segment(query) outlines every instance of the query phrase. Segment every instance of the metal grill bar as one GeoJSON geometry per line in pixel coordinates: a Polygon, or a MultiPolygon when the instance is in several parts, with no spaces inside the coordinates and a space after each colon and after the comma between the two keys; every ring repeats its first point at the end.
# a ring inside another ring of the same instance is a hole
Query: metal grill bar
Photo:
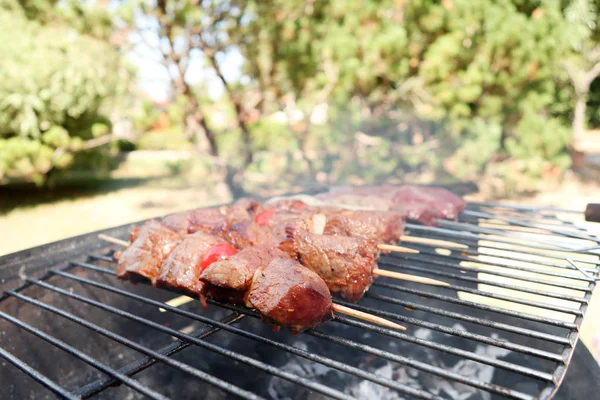
{"type": "Polygon", "coordinates": [[[133,389],[155,400],[168,400],[168,398],[138,382],[119,372],[92,357],[40,330],[20,320],[0,311],[0,317],[1,317],[27,331],[70,354],[101,371],[112,376],[133,389]]]}
{"type": "Polygon", "coordinates": [[[2,357],[25,373],[30,377],[50,390],[57,395],[65,399],[72,400],[78,400],[80,396],[73,395],[49,378],[45,376],[6,350],[0,347],[0,357],[2,357]]]}
{"type": "MultiPolygon", "coordinates": [[[[524,237],[523,235],[513,234],[507,232],[503,230],[487,228],[476,225],[470,224],[464,222],[456,221],[439,220],[435,223],[440,227],[447,227],[454,228],[459,231],[473,232],[477,234],[492,236],[488,240],[509,244],[504,239],[496,238],[496,236],[512,238],[517,238],[526,242],[520,242],[519,246],[524,247],[528,247],[545,248],[549,250],[554,250],[561,251],[570,250],[573,248],[561,243],[565,242],[564,237],[561,242],[559,242],[552,240],[546,240],[530,237],[524,237]]],[[[510,244],[516,244],[514,242],[510,244]]]]}
{"type": "MultiPolygon", "coordinates": [[[[536,268],[530,268],[503,263],[480,260],[474,257],[481,256],[505,259],[513,261],[525,262],[553,268],[575,271],[577,270],[569,265],[556,264],[539,261],[523,259],[501,255],[482,253],[476,251],[464,249],[461,253],[470,255],[470,257],[462,255],[451,254],[445,255],[445,259],[452,259],[508,269],[533,273],[539,275],[543,275],[581,281],[587,283],[591,282],[591,280],[581,275],[572,275],[552,272],[536,268]]],[[[433,263],[437,265],[458,269],[472,269],[477,270],[477,268],[467,266],[457,265],[435,259],[440,255],[429,247],[412,244],[405,244],[404,246],[417,250],[421,253],[416,257],[408,253],[396,253],[391,256],[395,258],[403,258],[409,260],[418,262],[423,260],[423,254],[431,255],[436,258],[427,258],[427,263],[433,263]]],[[[537,282],[558,287],[577,290],[585,290],[586,287],[567,284],[560,282],[544,280],[540,280],[536,278],[533,282],[537,282]]],[[[482,269],[481,271],[494,275],[509,277],[513,277],[520,280],[527,281],[528,277],[519,275],[511,275],[482,269]]],[[[588,273],[596,273],[596,270],[587,268],[582,269],[588,273]]]]}
{"type": "Polygon", "coordinates": [[[507,391],[506,388],[496,385],[482,382],[475,379],[467,378],[455,373],[447,372],[442,369],[429,366],[427,364],[411,360],[404,357],[380,350],[364,344],[360,344],[350,340],[321,333],[318,330],[308,331],[308,334],[324,339],[326,339],[334,343],[341,344],[347,347],[358,349],[373,355],[410,366],[414,368],[433,373],[442,377],[448,378],[458,382],[495,393],[504,395],[515,399],[528,400],[533,399],[533,396],[514,390],[507,391]]]}
{"type": "MultiPolygon", "coordinates": [[[[502,239],[498,238],[492,238],[468,232],[455,231],[443,228],[424,226],[408,223],[407,223],[405,228],[422,232],[436,233],[440,235],[450,237],[452,241],[456,241],[456,238],[462,238],[481,241],[485,241],[497,243],[508,244],[515,246],[543,250],[551,250],[557,252],[562,252],[583,254],[587,254],[586,252],[578,249],[562,248],[558,248],[550,246],[527,244],[522,242],[502,239]]],[[[451,222],[449,221],[444,221],[444,223],[451,222]]]]}
{"type": "MultiPolygon", "coordinates": [[[[568,339],[529,330],[518,327],[486,320],[431,307],[407,301],[396,300],[396,303],[408,308],[419,309],[440,315],[486,326],[497,328],[531,337],[537,337],[546,340],[564,344],[569,344],[568,339]]],[[[80,278],[76,278],[83,282],[130,297],[130,293],[121,291],[117,289],[106,287],[98,283],[80,278]]],[[[112,275],[112,271],[108,269],[103,268],[87,263],[75,263],[76,265],[99,272],[112,275]]],[[[216,303],[222,307],[226,307],[237,312],[241,313],[248,312],[245,309],[238,307],[216,303]]],[[[375,298],[386,298],[385,296],[373,295],[367,293],[367,296],[371,296],[375,298]]],[[[357,305],[348,303],[338,302],[348,306],[357,307],[357,305]]],[[[178,313],[180,310],[175,309],[174,312],[178,313]]],[[[403,338],[407,335],[401,334],[403,338]]],[[[337,318],[341,320],[342,316],[337,318]]]]}
{"type": "MultiPolygon", "coordinates": [[[[76,295],[42,282],[34,282],[46,288],[114,313],[141,323],[156,329],[207,348],[216,352],[219,347],[212,345],[208,346],[207,344],[187,335],[126,312],[116,308],[108,306],[85,297],[76,295]]],[[[483,383],[472,379],[466,378],[454,373],[450,373],[440,368],[434,367],[424,363],[416,361],[400,356],[394,356],[389,355],[389,359],[408,366],[443,377],[450,378],[456,381],[476,387],[486,389],[498,393],[505,393],[505,389],[497,386],[483,383]]],[[[269,372],[298,383],[302,382],[306,386],[335,398],[347,399],[352,397],[324,386],[319,390],[315,387],[308,386],[309,381],[303,382],[304,379],[297,381],[294,379],[301,379],[296,376],[282,371],[276,368],[272,367],[274,369],[269,372]]],[[[326,338],[331,341],[342,343],[349,347],[360,349],[367,352],[381,356],[383,352],[377,350],[369,346],[361,345],[351,341],[345,341],[341,338],[328,335],[322,335],[317,332],[308,332],[318,337],[326,338]]],[[[532,397],[518,392],[512,391],[511,396],[518,399],[531,399],[532,397]]],[[[248,364],[256,366],[260,366],[260,362],[248,358],[248,364]]],[[[233,358],[242,361],[246,357],[235,354],[229,355],[233,358]]],[[[70,274],[64,273],[63,276],[67,277],[70,274]]],[[[323,385],[312,383],[318,387],[323,385]]],[[[261,369],[267,367],[264,364],[261,369]]],[[[223,355],[228,355],[229,351],[223,355]]]]}
{"type": "MultiPolygon", "coordinates": [[[[445,326],[424,321],[414,318],[403,316],[399,314],[381,310],[357,304],[352,304],[341,301],[336,301],[337,303],[348,306],[352,306],[353,308],[387,318],[400,321],[427,328],[452,335],[457,336],[502,348],[534,356],[548,360],[559,362],[563,362],[565,358],[561,355],[510,342],[505,340],[498,340],[493,338],[456,329],[445,326]]],[[[385,296],[366,293],[368,297],[392,303],[396,303],[395,299],[385,296]]]]}
{"type": "Polygon", "coordinates": [[[489,358],[491,357],[482,356],[472,352],[418,338],[402,333],[381,327],[372,325],[356,320],[341,316],[336,317],[341,322],[347,325],[356,327],[406,341],[412,343],[438,350],[467,359],[468,359],[510,371],[542,380],[552,382],[553,378],[552,374],[547,373],[500,360],[489,358]]]}
{"type": "MultiPolygon", "coordinates": [[[[166,304],[88,279],[82,278],[60,271],[53,271],[58,275],[109,291],[115,293],[149,304],[162,308],[175,313],[219,328],[272,346],[296,355],[362,378],[416,397],[427,399],[441,399],[440,397],[434,396],[427,392],[409,387],[399,383],[342,363],[329,358],[313,354],[289,345],[283,344],[229,325],[226,325],[206,317],[170,306],[166,304]]],[[[112,271],[88,264],[82,263],[76,263],[78,265],[95,270],[99,272],[104,272],[112,275],[112,271]]],[[[229,305],[218,303],[211,301],[212,304],[218,305],[230,309],[229,305]]],[[[232,308],[236,312],[244,309],[232,308]]],[[[248,314],[247,309],[244,313],[248,314]]]]}
{"type": "MultiPolygon", "coordinates": [[[[381,333],[413,343],[422,345],[466,358],[492,365],[508,370],[544,380],[552,381],[552,375],[513,364],[480,356],[474,353],[439,344],[409,336],[395,331],[351,320],[347,318],[338,316],[336,319],[348,325],[360,326],[366,329],[381,333]]],[[[257,313],[251,313],[246,309],[234,306],[228,306],[231,310],[258,318],[257,313]]],[[[194,319],[199,320],[195,314],[190,315],[188,312],[181,312],[177,308],[168,307],[174,312],[182,314],[194,319]]],[[[94,282],[86,280],[86,282],[95,286],[104,288],[104,285],[94,282]]],[[[414,367],[420,369],[425,370],[430,367],[422,363],[416,363],[421,367],[414,367]]],[[[132,298],[127,292],[123,293],[119,290],[114,291],[132,298]]],[[[155,302],[157,306],[164,307],[160,302],[155,302]]],[[[414,361],[406,359],[407,360],[412,363],[414,361]]]]}
{"type": "MultiPolygon", "coordinates": [[[[219,354],[247,364],[279,377],[304,386],[321,393],[337,399],[353,399],[352,397],[326,386],[287,372],[249,357],[234,352],[192,336],[153,322],[149,320],[94,300],[64,290],[41,281],[31,280],[35,284],[63,295],[94,306],[109,312],[145,325],[219,354]]],[[[224,390],[242,397],[254,399],[262,398],[253,394],[203,372],[192,368],[185,364],[179,362],[143,347],[123,337],[101,328],[82,319],[50,306],[39,302],[34,304],[70,319],[129,347],[158,359],[163,362],[175,366],[224,390]]],[[[76,276],[61,272],[62,276],[72,278],[76,276]]]]}
{"type": "MultiPolygon", "coordinates": [[[[479,357],[475,354],[445,346],[436,345],[430,342],[417,340],[406,335],[387,329],[372,327],[380,331],[399,338],[408,339],[414,343],[426,342],[431,348],[433,344],[437,349],[446,351],[463,356],[470,355],[466,358],[474,359],[492,365],[504,368],[550,382],[552,381],[552,375],[528,369],[524,369],[513,364],[500,362],[496,360],[491,360],[484,357],[479,357]]],[[[383,357],[399,363],[460,382],[469,385],[505,395],[507,394],[506,388],[502,388],[495,385],[491,385],[448,372],[442,369],[430,366],[426,364],[398,356],[383,357]]],[[[380,350],[317,331],[311,331],[312,335],[338,343],[342,343],[349,347],[360,349],[375,355],[381,356],[386,353],[380,350]]],[[[121,294],[129,297],[136,298],[138,296],[105,285],[69,274],[60,272],[60,275],[85,283],[121,294]]],[[[197,315],[164,305],[160,302],[150,301],[144,298],[138,298],[149,304],[152,304],[189,317],[198,320],[202,320],[197,315]]],[[[521,399],[531,399],[531,396],[515,391],[511,391],[510,397],[521,399]]],[[[237,331],[236,329],[221,327],[224,329],[241,334],[247,335],[245,331],[237,331]]],[[[246,310],[233,306],[229,306],[233,310],[250,314],[246,310]]],[[[112,274],[112,270],[105,270],[107,273],[112,274]]],[[[98,267],[93,269],[100,270],[98,267]]]]}
{"type": "MultiPolygon", "coordinates": [[[[365,310],[372,313],[410,323],[416,325],[459,336],[489,344],[528,354],[537,355],[539,350],[505,341],[500,341],[484,336],[456,330],[444,326],[423,321],[398,314],[377,310],[362,306],[341,301],[335,301],[338,303],[346,306],[365,310]]],[[[56,271],[57,274],[85,283],[95,286],[127,296],[133,297],[128,293],[115,288],[59,271],[56,271]]],[[[378,295],[367,292],[366,296],[392,303],[410,307],[411,303],[386,296],[378,295]]],[[[76,265],[109,275],[114,275],[112,270],[85,263],[73,263],[76,265]]],[[[545,358],[555,361],[563,361],[561,356],[553,353],[541,352],[540,354],[545,358]]],[[[451,317],[452,313],[440,309],[436,314],[451,317]]],[[[229,308],[241,313],[243,309],[231,306],[220,304],[222,306],[229,308]]],[[[482,325],[486,325],[486,320],[469,317],[475,320],[480,320],[482,325]]],[[[485,309],[490,306],[488,306],[472,303],[485,309]]],[[[509,310],[499,309],[500,311],[510,313],[515,313],[509,310]]],[[[557,320],[558,323],[563,324],[576,325],[557,320]]],[[[174,312],[180,312],[176,308],[174,312]]],[[[544,322],[547,320],[539,318],[544,322]]],[[[454,300],[461,301],[461,300],[450,298],[454,300]]],[[[534,319],[539,317],[532,316],[534,319]]],[[[423,308],[427,306],[419,306],[423,308]]]]}
{"type": "MultiPolygon", "coordinates": [[[[175,360],[143,346],[124,337],[109,331],[84,319],[67,312],[34,299],[12,291],[7,291],[10,295],[28,303],[32,304],[77,323],[116,342],[127,346],[137,351],[160,361],[172,367],[177,368],[233,394],[258,400],[262,397],[256,396],[252,393],[236,387],[226,382],[213,377],[212,376],[194,368],[190,367],[186,364],[175,360]]],[[[62,294],[69,293],[56,287],[40,281],[34,280],[29,280],[35,284],[62,294]]],[[[72,293],[70,297],[77,298],[72,293]]]]}
{"type": "MultiPolygon", "coordinates": [[[[91,383],[80,388],[73,394],[86,398],[98,393],[118,382],[113,378],[108,377],[91,383]]],[[[157,363],[157,360],[149,356],[146,356],[120,369],[119,372],[129,376],[131,376],[157,363]]],[[[179,339],[177,341],[158,350],[156,352],[166,356],[174,355],[192,344],[179,339]]],[[[199,338],[207,337],[221,329],[215,327],[203,327],[189,334],[192,336],[199,338]]],[[[219,321],[225,324],[231,324],[237,322],[242,319],[244,315],[235,313],[219,321]]]]}
{"type": "Polygon", "coordinates": [[[582,214],[581,211],[574,210],[555,207],[533,206],[518,205],[493,202],[483,202],[473,201],[468,204],[473,205],[484,207],[506,209],[513,210],[517,210],[523,212],[539,213],[546,211],[557,213],[582,214]]]}
{"type": "MultiPolygon", "coordinates": [[[[408,264],[404,264],[400,265],[396,262],[386,261],[378,263],[381,265],[392,266],[398,268],[402,268],[411,271],[421,272],[437,276],[449,278],[464,281],[483,284],[537,295],[547,297],[580,303],[586,302],[583,298],[575,296],[567,295],[548,291],[533,289],[527,287],[508,284],[472,277],[439,271],[433,270],[426,268],[408,264]]],[[[448,289],[462,290],[459,286],[451,285],[445,288],[448,289]]],[[[531,278],[528,282],[538,282],[531,278]]],[[[576,289],[583,291],[584,289],[576,289]]]]}
{"type": "MultiPolygon", "coordinates": [[[[587,265],[581,274],[573,265],[554,262],[576,254],[599,256],[581,247],[582,241],[600,243],[600,239],[581,226],[548,213],[562,210],[535,208],[493,207],[486,203],[470,203],[458,221],[436,221],[439,227],[406,224],[409,236],[434,240],[429,242],[403,242],[404,246],[418,250],[421,254],[394,254],[379,261],[381,265],[451,280],[449,287],[420,289],[391,284],[387,278],[378,279],[366,295],[367,300],[377,301],[381,308],[335,301],[346,306],[436,332],[534,357],[540,366],[529,367],[420,337],[384,328],[343,316],[336,316],[333,322],[347,327],[388,337],[406,343],[504,370],[545,385],[545,389],[535,395],[468,377],[439,366],[363,343],[357,339],[338,336],[320,328],[307,332],[307,336],[361,353],[481,390],[515,399],[529,400],[549,398],[562,380],[579,336],[578,331],[600,271],[588,265],[600,266],[600,258],[587,260],[580,256],[572,260],[587,265]],[[453,297],[455,292],[468,294],[534,308],[538,310],[555,312],[574,319],[564,320],[533,315],[538,311],[525,312],[453,297]],[[466,329],[421,319],[424,313],[519,335],[512,340],[472,332],[466,329]],[[471,312],[491,313],[543,325],[535,329],[475,316],[471,312]],[[381,289],[458,306],[454,311],[391,295],[381,289]],[[409,312],[420,311],[418,318],[385,309],[385,305],[401,306],[409,312]],[[469,271],[507,279],[502,281],[478,276],[458,274],[469,271]],[[513,291],[509,293],[497,293],[495,288],[513,291]],[[521,344],[527,337],[538,341],[521,344]],[[489,289],[463,285],[487,285],[489,289]],[[549,303],[556,300],[568,303],[549,303]]],[[[0,301],[10,298],[68,320],[142,354],[136,361],[116,370],[52,336],[1,311],[0,317],[31,333],[104,372],[107,376],[89,383],[70,393],[0,346],[0,356],[58,395],[68,399],[92,396],[115,384],[124,383],[137,392],[161,399],[167,398],[130,377],[158,362],[184,372],[227,392],[244,398],[259,399],[260,395],[169,357],[193,345],[258,369],[268,374],[335,399],[350,399],[350,395],[299,374],[284,370],[205,340],[215,332],[224,331],[306,360],[414,397],[440,400],[441,396],[319,354],[313,353],[231,325],[247,316],[259,318],[257,313],[241,307],[208,301],[212,304],[234,312],[223,319],[217,320],[175,307],[89,278],[91,271],[114,277],[114,270],[93,264],[91,260],[114,263],[113,258],[106,255],[89,254],[87,262],[70,262],[65,268],[53,269],[37,279],[30,278],[18,288],[2,292],[0,301]],[[97,309],[172,336],[178,340],[157,350],[153,350],[76,315],[20,292],[32,286],[87,304],[97,309]],[[93,296],[84,296],[46,282],[50,275],[102,290],[101,298],[110,293],[208,325],[188,334],[160,324],[142,316],[107,304],[93,296]],[[74,268],[83,268],[84,277],[65,272],[74,268]]]]}
{"type": "Polygon", "coordinates": [[[373,286],[383,287],[389,289],[400,292],[414,294],[422,297],[435,299],[466,306],[487,311],[491,311],[502,314],[552,325],[570,329],[576,328],[573,323],[563,321],[549,318],[545,318],[521,312],[517,312],[494,306],[490,306],[443,295],[441,295],[421,290],[413,289],[397,285],[379,282],[374,282],[373,286]]]}
{"type": "MultiPolygon", "coordinates": [[[[420,310],[446,317],[463,321],[483,326],[490,327],[518,334],[529,337],[541,339],[547,341],[565,345],[569,344],[569,340],[560,336],[552,335],[537,331],[527,329],[517,326],[496,322],[481,318],[477,318],[464,314],[449,311],[442,309],[424,305],[414,302],[397,299],[393,303],[409,309],[420,310]]],[[[388,301],[388,297],[380,295],[367,293],[367,297],[370,297],[384,301],[388,301]]]]}
{"type": "MultiPolygon", "coordinates": [[[[512,224],[525,227],[541,229],[535,225],[531,223],[520,221],[516,219],[499,216],[483,212],[472,211],[470,210],[466,210],[462,212],[467,215],[481,218],[497,220],[503,221],[512,224]]],[[[594,236],[577,234],[572,232],[559,229],[544,228],[546,231],[568,237],[592,241],[599,242],[598,239],[593,237],[594,236]]]]}

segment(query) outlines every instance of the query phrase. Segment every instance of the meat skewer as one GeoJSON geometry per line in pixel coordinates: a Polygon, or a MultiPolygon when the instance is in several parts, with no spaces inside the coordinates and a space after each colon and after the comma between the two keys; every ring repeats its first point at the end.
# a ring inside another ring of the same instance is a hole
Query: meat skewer
{"type": "MultiPolygon", "coordinates": [[[[158,223],[145,226],[138,230],[136,240],[119,258],[118,276],[123,277],[135,274],[127,264],[135,255],[148,252],[152,255],[165,258],[160,271],[149,268],[139,268],[144,277],[148,278],[156,285],[181,289],[203,297],[204,293],[220,300],[236,303],[245,303],[248,307],[257,309],[265,321],[288,327],[293,332],[299,332],[314,327],[331,318],[334,311],[394,329],[405,330],[405,327],[382,318],[347,307],[332,303],[328,288],[318,275],[291,259],[287,258],[281,250],[265,248],[247,248],[238,253],[229,245],[215,236],[199,233],[187,236],[183,240],[177,239],[165,231],[158,223]],[[165,247],[165,243],[173,244],[179,242],[169,255],[145,247],[146,242],[152,245],[157,243],[165,247]],[[200,239],[205,241],[203,254],[193,250],[200,239]],[[214,255],[221,257],[224,253],[232,257],[223,260],[217,259],[214,255]],[[165,240],[160,240],[160,235],[165,235],[165,240]],[[212,243],[207,249],[205,243],[212,243]]],[[[124,246],[130,246],[128,242],[100,234],[100,238],[109,242],[124,246]]],[[[147,257],[142,257],[140,262],[149,261],[147,257]]],[[[157,265],[153,258],[151,266],[157,265]]]]}
{"type": "MultiPolygon", "coordinates": [[[[292,232],[304,232],[288,242],[290,256],[302,258],[301,262],[324,277],[328,271],[321,269],[330,265],[329,260],[346,256],[346,265],[331,266],[331,270],[337,270],[335,279],[341,279],[349,271],[349,266],[362,260],[365,270],[357,279],[370,282],[372,275],[383,276],[425,284],[449,287],[448,283],[433,279],[375,268],[365,269],[369,266],[375,266],[374,261],[378,256],[378,250],[393,251],[401,248],[386,244],[377,244],[381,241],[397,241],[403,232],[404,220],[400,213],[375,211],[368,211],[351,213],[345,210],[312,208],[301,202],[293,201],[286,204],[272,204],[268,208],[251,200],[243,199],[229,206],[225,206],[220,209],[199,209],[166,217],[162,222],[177,232],[193,232],[199,230],[204,230],[223,237],[237,248],[242,248],[253,245],[286,246],[286,237],[292,232]],[[345,255],[336,250],[342,248],[350,252],[345,255]],[[326,248],[337,249],[328,255],[326,248]],[[365,237],[369,243],[365,243],[358,237],[365,237]],[[215,218],[221,221],[215,224],[215,218]],[[320,256],[321,262],[316,261],[320,256]]],[[[355,301],[359,299],[364,291],[357,289],[358,297],[352,295],[348,300],[355,301]]],[[[337,286],[331,283],[330,287],[335,291],[337,286]]],[[[350,271],[356,270],[353,266],[350,271]]]]}

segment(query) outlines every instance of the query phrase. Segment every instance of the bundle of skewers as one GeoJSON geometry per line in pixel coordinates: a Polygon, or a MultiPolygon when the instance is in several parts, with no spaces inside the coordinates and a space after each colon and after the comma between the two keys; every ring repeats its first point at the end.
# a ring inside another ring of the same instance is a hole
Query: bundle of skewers
{"type": "Polygon", "coordinates": [[[396,251],[409,252],[413,250],[394,245],[402,240],[407,219],[431,225],[436,218],[454,219],[465,206],[463,199],[443,189],[408,186],[381,186],[337,188],[316,196],[297,196],[272,199],[263,203],[245,198],[221,208],[201,208],[168,216],[161,221],[151,220],[131,231],[129,243],[105,237],[103,239],[128,246],[124,251],[114,253],[118,262],[117,277],[125,279],[142,278],[149,280],[153,286],[178,289],[200,298],[206,308],[206,298],[248,307],[259,312],[264,321],[273,324],[274,328],[286,327],[294,333],[315,327],[332,318],[335,312],[345,313],[396,329],[406,329],[401,325],[333,303],[332,294],[351,302],[359,302],[377,275],[435,285],[448,285],[443,282],[380,269],[376,263],[382,252],[396,251]]]}

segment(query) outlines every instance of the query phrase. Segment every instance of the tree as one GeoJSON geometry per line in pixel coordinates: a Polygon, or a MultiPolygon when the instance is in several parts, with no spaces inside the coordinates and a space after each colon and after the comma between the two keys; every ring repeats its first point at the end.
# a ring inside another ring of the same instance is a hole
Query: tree
{"type": "MultiPolygon", "coordinates": [[[[109,114],[111,100],[124,91],[128,80],[126,75],[120,74],[120,56],[107,42],[102,29],[97,29],[94,36],[87,28],[98,27],[106,21],[105,14],[99,10],[96,14],[100,23],[95,24],[93,18],[88,18],[81,30],[75,30],[67,23],[69,12],[75,12],[66,5],[60,7],[53,1],[32,0],[20,3],[10,0],[0,0],[0,35],[3,39],[0,43],[0,70],[4,73],[0,85],[0,182],[23,180],[41,184],[52,171],[70,166],[78,159],[86,163],[95,162],[106,163],[101,156],[110,150],[105,145],[112,140],[109,114]],[[87,157],[79,157],[83,151],[87,157]]],[[[92,12],[89,8],[77,8],[82,12],[92,12]]]]}
{"type": "Polygon", "coordinates": [[[231,25],[240,25],[244,9],[227,1],[169,0],[134,0],[124,4],[121,14],[129,29],[145,46],[153,50],[157,57],[156,61],[164,67],[172,84],[175,96],[184,99],[185,103],[182,122],[186,136],[196,144],[198,148],[212,156],[215,163],[226,162],[225,180],[234,192],[241,193],[241,173],[252,161],[251,133],[246,121],[245,112],[242,101],[223,73],[220,59],[233,49],[236,44],[229,39],[228,32],[232,30],[231,25]],[[238,164],[225,160],[218,144],[217,136],[218,132],[210,126],[207,115],[210,104],[202,104],[198,95],[188,80],[193,61],[201,59],[221,82],[233,109],[237,126],[240,131],[243,145],[240,149],[241,157],[236,157],[238,164]]]}
{"type": "MultiPolygon", "coordinates": [[[[558,96],[563,96],[564,83],[556,73],[561,60],[568,50],[566,22],[559,1],[477,1],[461,0],[400,2],[396,1],[360,2],[325,1],[315,2],[273,0],[257,3],[252,7],[241,48],[247,62],[245,71],[263,94],[263,109],[281,109],[283,100],[291,95],[307,119],[322,102],[329,105],[329,128],[335,132],[348,123],[349,129],[341,139],[342,147],[355,146],[357,131],[376,137],[389,148],[397,142],[408,146],[435,140],[439,143],[438,158],[450,156],[445,169],[460,177],[474,178],[497,159],[536,177],[549,167],[567,168],[569,160],[566,151],[571,138],[561,113],[555,110],[558,96]]],[[[406,164],[397,156],[396,167],[414,168],[414,163],[406,164]]],[[[362,168],[351,156],[344,162],[362,168]]],[[[306,141],[302,129],[298,140],[306,141]]],[[[317,162],[325,157],[320,155],[312,158],[317,162]]]]}
{"type": "Polygon", "coordinates": [[[570,35],[573,54],[569,59],[565,60],[565,66],[573,85],[576,95],[576,100],[573,115],[572,127],[574,134],[573,142],[577,147],[577,142],[581,139],[586,127],[586,108],[592,82],[600,75],[600,2],[593,0],[574,0],[567,7],[565,11],[566,18],[570,25],[570,35]]]}

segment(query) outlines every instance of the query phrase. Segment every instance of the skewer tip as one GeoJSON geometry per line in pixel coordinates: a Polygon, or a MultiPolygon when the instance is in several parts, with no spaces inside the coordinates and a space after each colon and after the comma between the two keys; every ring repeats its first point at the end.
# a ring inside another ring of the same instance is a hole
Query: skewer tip
{"type": "Polygon", "coordinates": [[[98,238],[101,240],[114,244],[125,247],[129,246],[129,242],[127,241],[116,238],[103,234],[98,234],[98,238]]]}
{"type": "Polygon", "coordinates": [[[364,312],[348,307],[338,304],[334,304],[333,307],[334,311],[359,319],[364,320],[388,328],[403,331],[405,331],[407,328],[402,325],[393,322],[375,315],[364,312]]]}
{"type": "Polygon", "coordinates": [[[374,275],[387,277],[395,279],[404,280],[419,283],[436,286],[440,286],[447,287],[451,285],[446,282],[429,278],[413,275],[396,272],[377,268],[372,271],[374,275]]]}
{"type": "Polygon", "coordinates": [[[419,254],[421,252],[418,250],[409,248],[401,246],[386,244],[379,244],[378,247],[379,250],[403,253],[419,254]]]}

